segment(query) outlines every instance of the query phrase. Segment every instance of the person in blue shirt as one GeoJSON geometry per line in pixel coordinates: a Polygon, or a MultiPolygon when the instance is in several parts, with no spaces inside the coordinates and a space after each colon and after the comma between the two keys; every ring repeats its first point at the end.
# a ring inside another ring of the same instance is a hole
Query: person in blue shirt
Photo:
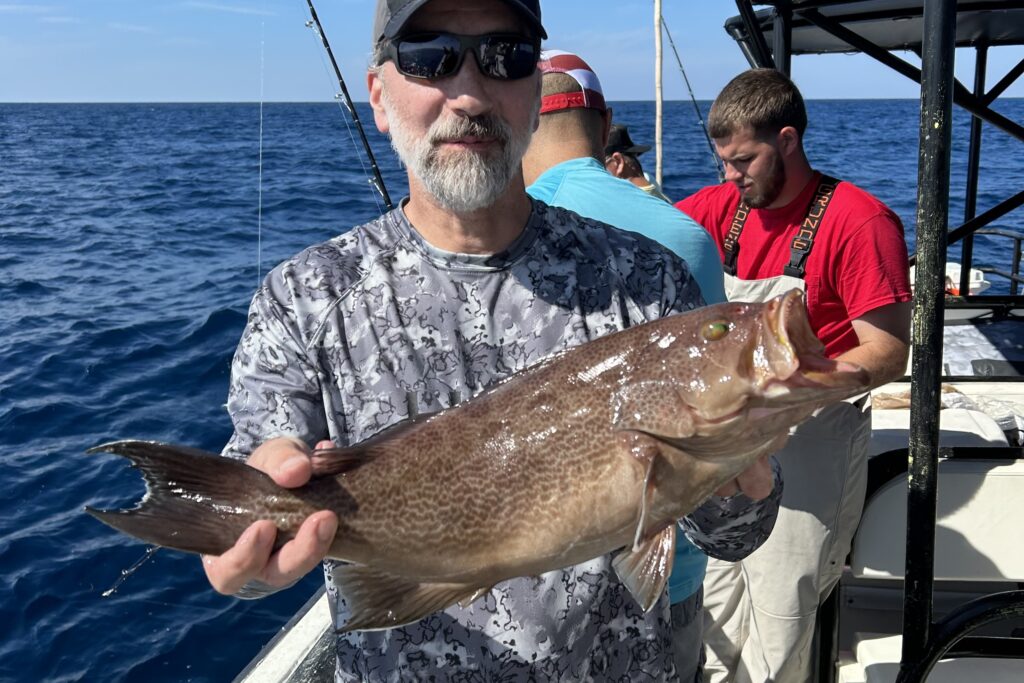
{"type": "Polygon", "coordinates": [[[578,55],[556,50],[542,52],[543,93],[540,123],[522,163],[528,191],[533,198],[653,239],[683,258],[701,289],[705,302],[711,304],[725,301],[721,259],[716,246],[707,231],[685,214],[665,202],[645,193],[630,182],[611,176],[603,163],[612,112],[606,105],[597,76],[578,55]]]}
{"type": "MultiPolygon", "coordinates": [[[[712,238],[699,224],[664,201],[649,194],[628,181],[610,175],[603,162],[611,121],[611,109],[607,108],[597,75],[578,55],[550,49],[541,53],[542,99],[540,122],[522,163],[528,194],[533,198],[625,230],[640,233],[671,249],[686,262],[707,304],[725,302],[721,259],[712,238]]],[[[673,632],[673,650],[680,681],[700,681],[703,660],[701,602],[707,556],[681,534],[669,584],[673,632]]]]}

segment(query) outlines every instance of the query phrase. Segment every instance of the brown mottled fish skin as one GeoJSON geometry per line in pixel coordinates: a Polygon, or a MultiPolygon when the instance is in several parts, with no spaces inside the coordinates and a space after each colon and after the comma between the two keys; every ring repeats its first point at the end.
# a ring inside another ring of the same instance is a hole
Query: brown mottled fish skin
{"type": "Polygon", "coordinates": [[[265,475],[230,459],[211,456],[184,468],[196,477],[166,470],[182,448],[139,442],[120,442],[95,449],[124,454],[143,470],[150,491],[138,509],[120,512],[90,511],[106,523],[151,542],[193,552],[222,553],[253,520],[268,518],[278,523],[280,544],[292,536],[307,515],[322,508],[336,511],[341,523],[328,555],[354,564],[335,571],[354,613],[349,628],[384,628],[415,620],[460,600],[467,601],[501,581],[573,565],[625,547],[615,568],[644,608],[655,602],[670,571],[675,538],[675,523],[762,455],[782,448],[790,428],[822,406],[866,390],[868,375],[855,366],[827,361],[807,322],[802,294],[796,290],[764,304],[729,303],[701,308],[615,333],[569,350],[517,374],[461,406],[399,426],[353,448],[316,452],[313,467],[322,475],[303,488],[289,491],[277,488],[265,475]],[[201,474],[207,463],[227,463],[247,473],[201,474]],[[160,502],[182,489],[173,503],[160,502]]]}

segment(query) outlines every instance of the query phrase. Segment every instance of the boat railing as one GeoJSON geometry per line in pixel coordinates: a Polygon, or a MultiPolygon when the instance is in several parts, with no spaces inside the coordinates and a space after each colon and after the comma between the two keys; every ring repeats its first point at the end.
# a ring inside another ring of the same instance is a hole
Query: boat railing
{"type": "Polygon", "coordinates": [[[1024,281],[1020,272],[1022,252],[1022,243],[1024,243],[1024,234],[1008,230],[996,228],[985,228],[977,231],[976,235],[988,235],[1006,238],[1012,241],[1013,245],[1010,271],[1006,271],[995,267],[979,265],[974,267],[981,272],[997,275],[1010,281],[1010,296],[1017,296],[1024,281]]]}

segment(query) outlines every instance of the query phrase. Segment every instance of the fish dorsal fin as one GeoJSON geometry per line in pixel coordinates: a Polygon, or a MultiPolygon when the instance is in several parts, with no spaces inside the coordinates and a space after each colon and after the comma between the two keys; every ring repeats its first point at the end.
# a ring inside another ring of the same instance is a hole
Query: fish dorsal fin
{"type": "Polygon", "coordinates": [[[486,593],[491,588],[455,583],[419,583],[409,579],[382,573],[362,565],[342,565],[334,568],[333,573],[338,585],[342,587],[342,593],[350,614],[349,620],[338,630],[343,633],[360,630],[382,630],[417,622],[435,612],[440,611],[460,602],[466,605],[486,593]]]}
{"type": "Polygon", "coordinates": [[[645,538],[635,550],[624,549],[613,558],[612,563],[620,579],[645,612],[651,609],[663,593],[672,569],[676,543],[676,526],[672,524],[656,534],[645,538]]]}
{"type": "Polygon", "coordinates": [[[358,446],[341,448],[315,449],[311,455],[312,471],[312,477],[321,477],[340,474],[353,470],[374,459],[378,454],[377,450],[371,447],[358,446]]]}
{"type": "Polygon", "coordinates": [[[386,428],[353,446],[322,449],[316,449],[311,457],[314,477],[336,475],[353,470],[372,460],[388,449],[383,445],[397,439],[408,431],[429,420],[443,411],[419,415],[402,421],[386,428]]]}
{"type": "Polygon", "coordinates": [[[670,383],[658,381],[644,381],[620,387],[613,399],[613,426],[620,430],[633,430],[650,434],[663,439],[679,439],[693,436],[695,429],[690,410],[670,383]]]}

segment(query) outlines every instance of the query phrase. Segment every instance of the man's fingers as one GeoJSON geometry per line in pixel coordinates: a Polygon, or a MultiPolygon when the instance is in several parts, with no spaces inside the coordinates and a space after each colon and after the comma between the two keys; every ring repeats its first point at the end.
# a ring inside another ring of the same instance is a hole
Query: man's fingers
{"type": "Polygon", "coordinates": [[[259,446],[251,455],[247,461],[249,465],[270,475],[278,485],[288,488],[295,488],[308,482],[312,473],[312,467],[309,458],[310,450],[305,443],[292,437],[279,437],[268,441],[259,446]]]}
{"type": "Polygon", "coordinates": [[[295,582],[311,570],[325,557],[336,534],[338,525],[337,515],[329,511],[322,511],[312,515],[304,521],[295,538],[283,545],[277,553],[271,554],[277,530],[272,522],[266,520],[254,523],[242,535],[233,547],[219,556],[203,556],[203,564],[209,583],[220,593],[231,596],[252,580],[257,580],[270,586],[283,587],[295,582]]]}
{"type": "Polygon", "coordinates": [[[739,488],[745,495],[753,500],[760,500],[769,496],[774,488],[774,477],[768,456],[762,456],[749,468],[743,472],[735,479],[739,488]]]}
{"type": "Polygon", "coordinates": [[[203,565],[208,579],[214,589],[223,594],[230,595],[235,593],[251,580],[260,575],[269,560],[276,535],[276,528],[271,521],[260,521],[251,525],[239,538],[234,546],[219,556],[203,556],[203,565]]]}
{"type": "MultiPolygon", "coordinates": [[[[325,556],[337,529],[337,516],[333,513],[325,511],[310,516],[300,528],[296,538],[285,544],[278,553],[271,554],[277,532],[274,522],[266,520],[254,523],[239,538],[235,545],[220,556],[203,556],[203,563],[207,578],[215,590],[226,595],[234,594],[253,579],[275,587],[283,587],[295,581],[311,569],[325,556]]],[[[269,440],[254,450],[247,462],[251,466],[266,473],[281,487],[294,488],[306,484],[312,476],[311,450],[305,443],[292,437],[282,437],[269,440]]]]}
{"type": "Polygon", "coordinates": [[[282,546],[278,552],[271,556],[260,579],[271,586],[283,586],[295,582],[319,564],[327,554],[338,528],[338,520],[336,515],[329,511],[322,511],[312,515],[304,521],[294,539],[282,546]]]}
{"type": "Polygon", "coordinates": [[[714,491],[714,495],[727,498],[737,494],[740,490],[737,484],[737,479],[734,478],[728,481],[714,491]]]}
{"type": "Polygon", "coordinates": [[[274,471],[268,472],[277,484],[286,488],[294,488],[307,484],[312,474],[312,464],[309,456],[305,454],[296,454],[282,461],[274,471]]]}

